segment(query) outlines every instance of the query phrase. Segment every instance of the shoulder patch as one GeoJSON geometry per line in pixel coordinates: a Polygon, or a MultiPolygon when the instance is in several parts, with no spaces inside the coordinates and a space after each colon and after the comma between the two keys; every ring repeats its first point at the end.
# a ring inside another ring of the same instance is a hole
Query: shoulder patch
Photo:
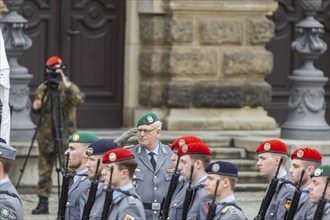
{"type": "Polygon", "coordinates": [[[8,217],[10,213],[10,209],[9,208],[4,206],[4,208],[3,206],[0,210],[0,216],[4,218],[7,218],[8,217]]]}
{"type": "Polygon", "coordinates": [[[136,203],[136,198],[135,198],[132,196],[131,196],[126,197],[128,198],[128,203],[131,205],[135,205],[136,203]]]}

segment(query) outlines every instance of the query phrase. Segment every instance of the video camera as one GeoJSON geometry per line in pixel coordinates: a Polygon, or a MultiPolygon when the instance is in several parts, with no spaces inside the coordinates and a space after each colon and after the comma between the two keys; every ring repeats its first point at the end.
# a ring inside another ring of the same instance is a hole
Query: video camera
{"type": "Polygon", "coordinates": [[[61,73],[55,71],[58,69],[66,70],[66,66],[61,64],[60,66],[56,65],[48,66],[46,66],[46,81],[47,85],[56,86],[58,85],[61,80],[62,82],[62,77],[61,73]]]}

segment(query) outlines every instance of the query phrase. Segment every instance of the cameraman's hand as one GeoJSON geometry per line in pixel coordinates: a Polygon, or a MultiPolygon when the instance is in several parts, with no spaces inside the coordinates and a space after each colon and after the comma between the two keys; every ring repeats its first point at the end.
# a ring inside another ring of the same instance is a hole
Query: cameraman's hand
{"type": "Polygon", "coordinates": [[[62,78],[61,83],[63,84],[64,88],[68,88],[70,87],[72,83],[69,81],[67,79],[62,69],[58,69],[55,71],[61,74],[61,80],[62,78]]]}
{"type": "Polygon", "coordinates": [[[42,103],[41,100],[35,100],[33,103],[33,109],[36,110],[40,109],[42,107],[42,103]]]}

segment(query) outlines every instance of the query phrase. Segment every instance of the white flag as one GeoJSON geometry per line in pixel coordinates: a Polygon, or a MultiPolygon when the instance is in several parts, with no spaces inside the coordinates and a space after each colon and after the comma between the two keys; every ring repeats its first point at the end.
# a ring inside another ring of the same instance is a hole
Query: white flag
{"type": "Polygon", "coordinates": [[[1,119],[0,124],[1,122],[0,131],[0,137],[4,139],[9,145],[10,133],[10,124],[11,116],[10,118],[9,100],[9,96],[10,82],[9,75],[10,71],[8,62],[5,50],[4,40],[2,34],[1,27],[0,29],[0,100],[2,104],[1,119]]]}

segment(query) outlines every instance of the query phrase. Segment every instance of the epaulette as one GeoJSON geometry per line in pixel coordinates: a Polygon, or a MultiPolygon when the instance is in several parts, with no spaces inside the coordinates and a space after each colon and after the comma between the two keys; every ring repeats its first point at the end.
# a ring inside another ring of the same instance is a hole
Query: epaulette
{"type": "Polygon", "coordinates": [[[6,194],[13,197],[17,198],[20,202],[22,204],[20,197],[14,193],[8,191],[2,190],[0,190],[0,194],[6,194]]]}
{"type": "Polygon", "coordinates": [[[136,203],[136,198],[132,196],[128,196],[127,199],[128,199],[128,203],[131,205],[135,205],[136,203]]]}
{"type": "Polygon", "coordinates": [[[127,149],[131,149],[135,147],[137,145],[128,145],[123,147],[123,148],[127,149]]]}

